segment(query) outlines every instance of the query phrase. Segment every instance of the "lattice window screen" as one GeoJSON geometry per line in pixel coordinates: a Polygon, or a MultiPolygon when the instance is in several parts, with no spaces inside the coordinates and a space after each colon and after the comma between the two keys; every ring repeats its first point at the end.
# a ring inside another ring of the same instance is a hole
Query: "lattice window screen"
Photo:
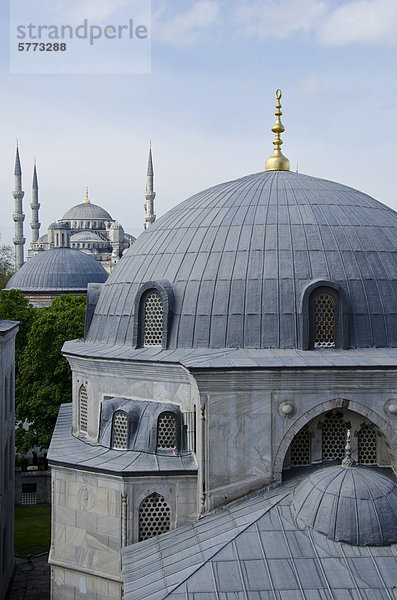
{"type": "Polygon", "coordinates": [[[80,416],[80,431],[87,434],[88,412],[88,396],[86,387],[83,384],[80,388],[79,394],[80,416]]]}
{"type": "Polygon", "coordinates": [[[117,411],[114,415],[113,421],[112,442],[112,447],[115,449],[127,449],[128,431],[128,423],[127,414],[123,411],[117,411]]]}
{"type": "Polygon", "coordinates": [[[306,428],[302,428],[296,435],[293,440],[291,444],[291,466],[302,466],[311,464],[311,432],[306,428]]]}
{"type": "Polygon", "coordinates": [[[164,413],[159,416],[158,422],[157,441],[157,448],[159,449],[168,450],[173,449],[178,447],[177,442],[177,424],[175,415],[168,413],[164,413]]]}
{"type": "Polygon", "coordinates": [[[162,344],[163,334],[163,305],[162,300],[157,292],[150,292],[145,300],[144,317],[144,346],[160,345],[162,344]]]}
{"type": "Polygon", "coordinates": [[[314,300],[314,319],[315,333],[314,346],[315,348],[326,347],[335,347],[335,302],[333,297],[328,294],[318,294],[314,300]]]}
{"type": "Polygon", "coordinates": [[[347,424],[343,419],[341,413],[330,413],[326,415],[321,427],[322,431],[322,460],[330,460],[343,459],[345,453],[346,437],[347,424]]]}
{"type": "Polygon", "coordinates": [[[377,464],[377,455],[376,432],[375,428],[370,424],[363,424],[358,432],[358,462],[362,464],[377,464]]]}
{"type": "Polygon", "coordinates": [[[170,507],[165,500],[164,497],[155,492],[143,499],[139,509],[139,541],[145,540],[170,530],[170,518],[171,512],[170,507]]]}

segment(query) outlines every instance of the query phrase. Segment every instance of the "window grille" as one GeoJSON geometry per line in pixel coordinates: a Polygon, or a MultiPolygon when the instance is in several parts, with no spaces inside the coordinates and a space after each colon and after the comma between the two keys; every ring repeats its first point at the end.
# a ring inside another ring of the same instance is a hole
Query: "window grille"
{"type": "Polygon", "coordinates": [[[177,423],[175,415],[171,413],[164,413],[159,416],[158,422],[157,437],[157,449],[164,450],[170,450],[174,449],[178,447],[177,440],[177,423]]]}
{"type": "Polygon", "coordinates": [[[142,541],[170,530],[170,518],[171,512],[170,507],[162,496],[155,492],[143,499],[139,509],[139,541],[142,541]]]}
{"type": "Polygon", "coordinates": [[[314,345],[315,348],[328,347],[335,347],[335,300],[331,295],[323,293],[317,295],[314,300],[314,324],[315,328],[314,345]]]}
{"type": "Polygon", "coordinates": [[[112,447],[115,449],[127,449],[128,429],[128,423],[127,414],[123,411],[117,411],[114,415],[113,421],[112,442],[112,447]]]}
{"type": "Polygon", "coordinates": [[[377,464],[377,455],[376,432],[375,428],[370,424],[363,424],[358,432],[358,462],[361,464],[377,464]]]}
{"type": "Polygon", "coordinates": [[[22,505],[33,505],[37,504],[37,496],[36,483],[28,483],[26,484],[22,484],[22,505]]]}
{"type": "Polygon", "coordinates": [[[157,292],[153,291],[146,296],[144,304],[144,346],[162,345],[163,335],[163,305],[162,300],[157,292]]]}
{"type": "Polygon", "coordinates": [[[322,460],[332,460],[343,459],[345,451],[347,423],[343,419],[341,413],[328,413],[321,425],[322,433],[322,460]]]}
{"type": "Polygon", "coordinates": [[[86,387],[83,384],[80,388],[79,396],[80,404],[80,431],[83,433],[87,433],[88,425],[88,396],[86,387]]]}
{"type": "Polygon", "coordinates": [[[303,428],[296,434],[292,441],[290,455],[291,466],[302,466],[311,464],[311,433],[308,428],[303,428]]]}

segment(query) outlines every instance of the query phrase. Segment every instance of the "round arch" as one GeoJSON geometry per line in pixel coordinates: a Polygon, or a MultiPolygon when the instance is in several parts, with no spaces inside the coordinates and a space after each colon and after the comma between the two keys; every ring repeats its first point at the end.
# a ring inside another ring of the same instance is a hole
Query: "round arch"
{"type": "Polygon", "coordinates": [[[318,416],[336,408],[345,409],[358,413],[376,425],[383,434],[389,447],[390,453],[392,457],[397,457],[397,434],[384,418],[371,409],[359,403],[342,398],[337,398],[322,403],[312,408],[299,417],[286,432],[277,449],[274,462],[274,476],[276,480],[281,481],[284,461],[286,454],[291,443],[296,434],[308,423],[318,416]]]}

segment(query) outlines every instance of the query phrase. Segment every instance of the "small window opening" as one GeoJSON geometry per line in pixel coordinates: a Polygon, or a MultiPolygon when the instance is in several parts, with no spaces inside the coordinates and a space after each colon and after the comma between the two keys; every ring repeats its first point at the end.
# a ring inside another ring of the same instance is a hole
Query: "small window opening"
{"type": "Polygon", "coordinates": [[[112,442],[112,447],[115,449],[127,449],[128,433],[128,423],[127,414],[123,411],[116,411],[114,415],[113,421],[112,442]]]}
{"type": "Polygon", "coordinates": [[[170,530],[170,525],[171,509],[164,497],[155,492],[154,492],[143,500],[139,508],[139,541],[145,540],[170,530]]]}
{"type": "Polygon", "coordinates": [[[152,290],[146,297],[144,301],[144,346],[162,345],[163,337],[163,305],[162,300],[158,293],[152,290]]]}
{"type": "Polygon", "coordinates": [[[158,420],[157,439],[157,449],[164,450],[172,450],[178,448],[177,439],[177,423],[176,416],[172,413],[168,412],[160,415],[158,420]]]}
{"type": "Polygon", "coordinates": [[[79,395],[80,405],[80,431],[83,433],[87,433],[88,427],[88,396],[86,387],[83,384],[80,389],[79,395]]]}
{"type": "Polygon", "coordinates": [[[330,294],[322,293],[316,296],[314,300],[314,326],[315,332],[314,347],[316,348],[335,347],[335,300],[330,294]]]}

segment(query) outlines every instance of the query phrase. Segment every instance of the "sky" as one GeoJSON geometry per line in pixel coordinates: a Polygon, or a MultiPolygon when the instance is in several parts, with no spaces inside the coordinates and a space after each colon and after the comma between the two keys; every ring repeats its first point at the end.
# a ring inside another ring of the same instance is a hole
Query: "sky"
{"type": "MultiPolygon", "coordinates": [[[[12,244],[15,141],[18,137],[23,174],[25,235],[30,243],[30,211],[33,159],[37,160],[39,187],[41,234],[45,234],[49,224],[84,199],[86,185],[92,202],[105,208],[130,233],[136,236],[143,230],[145,181],[148,147],[151,139],[155,174],[156,212],[158,217],[190,195],[216,184],[263,170],[265,160],[272,152],[276,88],[282,89],[282,120],[285,127],[283,152],[289,159],[293,170],[352,186],[397,210],[397,194],[393,185],[397,153],[397,0],[152,0],[147,39],[141,69],[133,62],[132,47],[125,41],[100,40],[90,48],[87,40],[75,49],[90,56],[91,66],[87,68],[82,57],[73,67],[87,72],[57,72],[56,55],[51,55],[54,73],[16,72],[9,59],[16,55],[15,18],[23,19],[23,0],[10,0],[13,22],[10,26],[10,6],[2,1],[0,11],[0,102],[1,140],[0,145],[1,243],[12,244]]],[[[60,21],[76,26],[85,20],[103,26],[145,18],[136,14],[148,0],[51,0],[51,16],[48,12],[49,0],[28,1],[40,22],[60,21]]],[[[50,65],[50,58],[42,55],[43,71],[50,65]]],[[[33,59],[20,53],[17,60],[33,59]]]]}

